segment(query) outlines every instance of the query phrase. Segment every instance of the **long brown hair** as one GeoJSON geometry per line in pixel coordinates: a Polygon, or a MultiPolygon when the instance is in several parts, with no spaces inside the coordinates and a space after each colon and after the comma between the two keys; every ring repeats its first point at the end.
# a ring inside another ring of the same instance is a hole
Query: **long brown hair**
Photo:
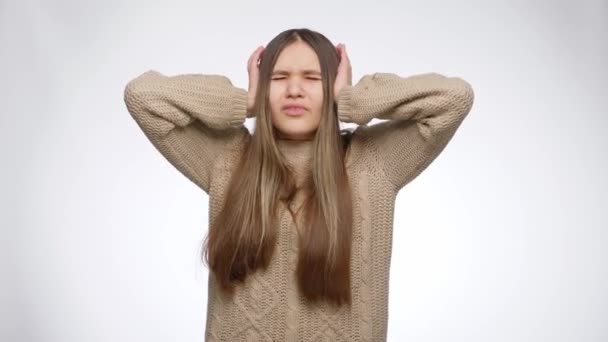
{"type": "Polygon", "coordinates": [[[258,269],[266,269],[272,257],[277,240],[279,220],[278,213],[279,201],[290,203],[297,190],[290,166],[277,146],[275,129],[272,124],[268,94],[272,71],[280,53],[286,46],[298,40],[307,43],[316,53],[320,63],[323,87],[323,104],[321,118],[312,146],[311,172],[306,178],[302,190],[307,195],[302,208],[304,227],[299,234],[299,253],[296,273],[300,292],[309,300],[313,302],[320,300],[339,305],[351,303],[350,278],[350,263],[352,232],[352,199],[344,162],[351,135],[350,131],[340,130],[333,88],[339,62],[339,56],[334,45],[323,34],[304,28],[283,31],[267,44],[260,60],[260,69],[254,108],[256,115],[255,132],[246,138],[247,144],[231,176],[222,210],[211,224],[203,248],[203,258],[214,274],[222,290],[232,294],[236,284],[258,269]]]}

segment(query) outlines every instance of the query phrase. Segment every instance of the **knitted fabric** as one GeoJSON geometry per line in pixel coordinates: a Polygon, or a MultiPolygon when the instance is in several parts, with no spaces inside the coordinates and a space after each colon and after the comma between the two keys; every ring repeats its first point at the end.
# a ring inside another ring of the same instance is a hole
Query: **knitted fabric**
{"type": "MultiPolygon", "coordinates": [[[[345,157],[345,164],[353,196],[353,233],[351,261],[352,306],[344,306],[338,309],[323,303],[310,305],[298,292],[295,274],[298,252],[296,223],[286,207],[282,207],[276,250],[268,268],[249,276],[244,284],[237,287],[234,297],[225,297],[217,290],[213,275],[209,274],[206,331],[205,336],[207,341],[386,341],[394,207],[397,192],[421,173],[442,151],[472,108],[474,93],[470,84],[460,78],[428,73],[404,77],[388,73],[375,73],[362,77],[355,85],[343,87],[337,100],[339,121],[358,124],[345,157]],[[387,120],[376,124],[367,125],[374,118],[387,120]]],[[[165,158],[185,176],[209,195],[209,219],[211,223],[221,209],[231,172],[244,146],[245,136],[250,133],[244,124],[246,118],[247,90],[233,86],[226,76],[206,74],[186,74],[169,76],[150,70],[129,81],[124,90],[124,100],[128,110],[148,139],[165,158]]],[[[296,179],[301,179],[310,163],[312,141],[298,142],[279,139],[277,144],[290,163],[298,169],[296,179]]],[[[303,196],[296,196],[293,205],[297,209],[303,196]]]]}

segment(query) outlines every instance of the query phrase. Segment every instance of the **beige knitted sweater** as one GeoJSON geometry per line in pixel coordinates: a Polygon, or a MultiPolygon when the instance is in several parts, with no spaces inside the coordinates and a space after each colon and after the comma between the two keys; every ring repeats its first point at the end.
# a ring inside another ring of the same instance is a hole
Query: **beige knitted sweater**
{"type": "MultiPolygon", "coordinates": [[[[385,341],[388,317],[389,272],[391,259],[394,205],[398,191],[416,177],[440,154],[472,107],[475,95],[470,84],[460,78],[431,73],[402,77],[388,73],[375,73],[362,77],[356,85],[343,87],[338,99],[338,114],[340,121],[358,124],[346,156],[345,162],[353,193],[354,220],[351,265],[352,307],[345,306],[337,310],[325,304],[309,306],[298,291],[294,272],[297,264],[297,243],[294,219],[286,208],[282,208],[277,249],[268,269],[248,277],[244,286],[238,288],[233,299],[223,298],[216,289],[212,272],[209,277],[206,335],[207,341],[385,341]],[[372,118],[386,119],[376,124],[367,125],[372,118]]],[[[154,146],[176,168],[209,195],[209,220],[213,219],[219,212],[231,170],[243,146],[244,136],[251,133],[245,128],[247,91],[234,86],[227,77],[213,74],[188,74],[169,76],[150,70],[130,81],[124,89],[124,100],[129,112],[154,146]]],[[[279,146],[290,162],[299,166],[297,179],[302,179],[310,160],[311,142],[278,141],[279,146]]],[[[297,208],[302,197],[296,196],[293,205],[297,208]]]]}

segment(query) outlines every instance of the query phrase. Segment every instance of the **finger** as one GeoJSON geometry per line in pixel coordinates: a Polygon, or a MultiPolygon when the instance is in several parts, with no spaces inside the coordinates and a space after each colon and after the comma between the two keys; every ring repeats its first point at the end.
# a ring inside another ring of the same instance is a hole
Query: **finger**
{"type": "Polygon", "coordinates": [[[248,70],[251,66],[253,58],[254,58],[255,52],[253,54],[252,53],[248,59],[247,64],[247,65],[248,70]]]}
{"type": "Polygon", "coordinates": [[[350,61],[348,56],[348,52],[347,54],[346,49],[344,45],[342,48],[342,57],[347,65],[350,61]]]}
{"type": "Polygon", "coordinates": [[[250,61],[253,60],[257,53],[259,49],[259,47],[255,49],[252,53],[249,58],[250,61]]]}
{"type": "Polygon", "coordinates": [[[253,57],[254,66],[258,66],[260,62],[262,54],[263,54],[263,50],[264,50],[263,46],[260,46],[255,52],[253,57]]]}
{"type": "Polygon", "coordinates": [[[262,58],[264,52],[264,48],[262,47],[260,47],[260,49],[258,53],[256,58],[257,62],[258,65],[261,61],[261,57],[262,58]]]}
{"type": "Polygon", "coordinates": [[[344,56],[347,60],[349,59],[348,56],[348,54],[346,50],[346,49],[345,45],[343,48],[343,52],[344,56]]]}
{"type": "Polygon", "coordinates": [[[254,60],[258,61],[257,60],[260,54],[262,47],[261,45],[260,47],[256,48],[256,49],[250,56],[248,60],[248,66],[252,66],[254,60]]]}

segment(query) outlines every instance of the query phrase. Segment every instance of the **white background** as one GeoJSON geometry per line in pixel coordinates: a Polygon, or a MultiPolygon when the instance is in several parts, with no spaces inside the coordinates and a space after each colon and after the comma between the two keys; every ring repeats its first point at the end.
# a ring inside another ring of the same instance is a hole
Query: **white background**
{"type": "Polygon", "coordinates": [[[475,105],[450,144],[428,169],[400,192],[396,206],[390,291],[389,341],[608,341],[608,286],[607,147],[608,5],[606,1],[471,1],[464,3],[430,1],[356,2],[306,1],[64,1],[0,0],[0,58],[1,248],[0,341],[202,341],[204,334],[207,271],[198,257],[208,218],[206,194],[179,173],[150,144],[129,115],[122,99],[125,84],[150,68],[168,75],[180,73],[217,73],[227,75],[237,86],[247,89],[246,61],[253,50],[287,28],[306,27],[322,32],[335,44],[345,42],[353,67],[353,81],[371,72],[393,72],[404,76],[431,71],[466,79],[475,88],[475,105]]]}

